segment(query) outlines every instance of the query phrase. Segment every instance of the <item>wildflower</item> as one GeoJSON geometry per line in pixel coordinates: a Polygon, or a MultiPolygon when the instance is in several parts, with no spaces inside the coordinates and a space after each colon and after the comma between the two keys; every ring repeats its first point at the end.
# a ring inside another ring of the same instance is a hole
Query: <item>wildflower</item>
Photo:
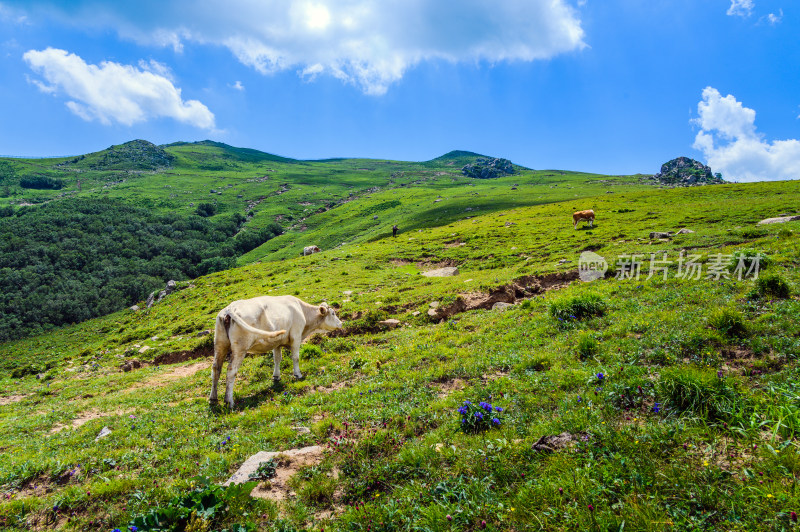
{"type": "Polygon", "coordinates": [[[495,417],[496,418],[492,418],[492,423],[496,425],[500,425],[500,423],[501,423],[499,419],[495,417]]]}
{"type": "Polygon", "coordinates": [[[499,407],[495,407],[495,410],[498,412],[503,412],[504,410],[503,408],[498,406],[499,407]]]}
{"type": "Polygon", "coordinates": [[[463,415],[467,413],[468,412],[468,408],[465,406],[463,406],[458,409],[458,412],[463,415]]]}
{"type": "Polygon", "coordinates": [[[486,527],[486,521],[484,520],[482,520],[480,524],[480,528],[483,529],[487,528],[486,527]]]}
{"type": "Polygon", "coordinates": [[[452,517],[449,513],[446,517],[446,518],[448,521],[452,521],[452,517]]]}
{"type": "Polygon", "coordinates": [[[120,532],[122,531],[118,528],[116,528],[111,531],[113,532],[120,532]]]}
{"type": "Polygon", "coordinates": [[[717,377],[719,378],[723,378],[723,372],[721,369],[717,371],[717,377]]]}
{"type": "Polygon", "coordinates": [[[598,373],[596,376],[598,380],[598,381],[602,382],[605,377],[603,373],[598,373]]]}
{"type": "Polygon", "coordinates": [[[559,494],[563,495],[563,489],[564,488],[560,487],[558,488],[559,494]]]}
{"type": "Polygon", "coordinates": [[[133,525],[129,527],[130,532],[138,532],[138,527],[134,525],[133,525]]]}
{"type": "Polygon", "coordinates": [[[577,400],[579,403],[582,402],[582,397],[579,395],[578,394],[577,400]]]}
{"type": "Polygon", "coordinates": [[[480,412],[476,412],[474,416],[481,420],[483,419],[483,414],[480,412]]]}
{"type": "Polygon", "coordinates": [[[464,402],[465,405],[471,405],[472,403],[470,401],[466,400],[464,402]]]}
{"type": "Polygon", "coordinates": [[[793,510],[790,514],[790,518],[793,522],[797,522],[798,520],[797,513],[794,511],[793,510]]]}
{"type": "Polygon", "coordinates": [[[592,504],[588,504],[588,506],[587,507],[590,512],[593,512],[594,510],[594,508],[592,504]]]}
{"type": "Polygon", "coordinates": [[[653,412],[658,413],[660,412],[661,407],[661,403],[658,403],[658,402],[654,404],[653,408],[653,412]]]}

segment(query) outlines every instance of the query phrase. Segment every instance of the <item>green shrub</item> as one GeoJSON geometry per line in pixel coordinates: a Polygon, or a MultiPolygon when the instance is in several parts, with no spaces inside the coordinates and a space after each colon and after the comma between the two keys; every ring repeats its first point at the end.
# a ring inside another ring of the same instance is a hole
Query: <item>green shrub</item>
{"type": "MultiPolygon", "coordinates": [[[[147,513],[139,515],[130,521],[129,528],[135,527],[140,532],[170,530],[185,530],[191,523],[195,529],[202,530],[204,526],[221,524],[232,508],[242,508],[250,505],[251,499],[249,495],[257,483],[252,482],[240,484],[232,484],[226,488],[212,483],[206,478],[198,477],[196,480],[200,485],[189,493],[172,499],[166,506],[151,508],[147,513]]],[[[243,532],[247,530],[243,525],[234,524],[230,530],[243,532]]]]}
{"type": "Polygon", "coordinates": [[[577,347],[578,355],[582,361],[597,355],[599,351],[599,342],[592,336],[584,333],[579,339],[577,347]]]}
{"type": "Polygon", "coordinates": [[[708,322],[709,326],[717,330],[722,334],[729,337],[744,337],[747,333],[747,328],[745,324],[743,315],[738,311],[729,307],[716,309],[709,317],[708,322]]]}
{"type": "Polygon", "coordinates": [[[586,294],[588,295],[577,296],[558,299],[550,303],[549,310],[551,316],[561,321],[578,320],[595,316],[602,316],[606,310],[606,304],[599,295],[593,294],[586,294]]]}
{"type": "Polygon", "coordinates": [[[309,360],[319,358],[323,355],[323,351],[319,346],[311,344],[304,344],[300,350],[300,354],[303,359],[309,360]]]}
{"type": "Polygon", "coordinates": [[[743,269],[742,276],[744,276],[751,267],[755,268],[754,260],[755,262],[757,259],[757,265],[758,271],[768,269],[772,264],[772,259],[767,255],[755,249],[750,248],[738,250],[733,253],[730,266],[732,271],[736,269],[740,264],[743,269]]]}
{"type": "Polygon", "coordinates": [[[743,406],[744,400],[740,395],[726,380],[713,373],[691,368],[687,368],[662,374],[661,379],[657,386],[657,396],[661,399],[668,410],[680,414],[690,414],[700,416],[712,421],[729,421],[743,406]]]}
{"type": "Polygon", "coordinates": [[[754,298],[772,298],[785,299],[789,297],[791,293],[791,289],[789,283],[781,276],[777,274],[770,274],[758,278],[755,282],[753,290],[749,295],[754,298]]]}
{"type": "Polygon", "coordinates": [[[208,217],[212,216],[216,213],[217,209],[216,205],[212,203],[200,203],[196,209],[196,214],[202,217],[208,217]]]}

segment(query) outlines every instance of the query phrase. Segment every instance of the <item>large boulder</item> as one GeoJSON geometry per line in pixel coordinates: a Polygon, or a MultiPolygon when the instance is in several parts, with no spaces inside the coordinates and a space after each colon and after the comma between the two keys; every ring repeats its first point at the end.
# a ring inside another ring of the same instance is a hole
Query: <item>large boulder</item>
{"type": "Polygon", "coordinates": [[[501,177],[507,175],[514,174],[513,164],[509,160],[500,158],[478,158],[474,163],[468,164],[461,168],[462,174],[469,177],[480,179],[488,179],[501,177]]]}
{"type": "Polygon", "coordinates": [[[694,186],[714,184],[722,184],[724,181],[719,173],[713,174],[709,167],[696,160],[686,157],[679,157],[662,165],[661,170],[658,174],[653,175],[651,179],[661,184],[679,186],[694,186]]]}

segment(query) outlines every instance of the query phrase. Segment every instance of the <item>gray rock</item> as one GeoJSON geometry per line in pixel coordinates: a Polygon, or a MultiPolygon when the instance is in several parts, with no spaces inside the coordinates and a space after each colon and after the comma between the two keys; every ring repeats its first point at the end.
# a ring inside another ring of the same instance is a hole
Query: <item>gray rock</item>
{"type": "Polygon", "coordinates": [[[311,433],[311,429],[307,427],[301,426],[292,426],[291,429],[295,431],[299,434],[306,434],[311,433]]]}
{"type": "Polygon", "coordinates": [[[209,330],[205,330],[201,331],[196,334],[196,337],[202,337],[210,334],[212,332],[209,328],[209,330]]]}
{"type": "Polygon", "coordinates": [[[428,277],[445,277],[458,275],[459,272],[457,267],[447,267],[431,270],[426,272],[422,272],[422,275],[428,277]]]}
{"type": "Polygon", "coordinates": [[[497,302],[492,305],[492,310],[500,310],[502,311],[507,309],[508,308],[513,306],[513,304],[504,302],[497,302]]]}
{"type": "Polygon", "coordinates": [[[151,292],[146,301],[146,308],[151,308],[155,301],[155,297],[156,293],[155,292],[151,292]]]}
{"type": "Polygon", "coordinates": [[[113,432],[106,426],[105,425],[95,439],[95,441],[97,441],[111,434],[113,432]]]}
{"type": "Polygon", "coordinates": [[[172,280],[169,280],[166,285],[165,291],[168,295],[169,294],[173,292],[177,289],[177,285],[176,281],[172,280]]]}
{"type": "Polygon", "coordinates": [[[677,234],[691,234],[695,233],[695,231],[685,228],[683,228],[679,230],[678,229],[677,234]]]}
{"type": "Polygon", "coordinates": [[[509,160],[500,158],[477,158],[475,162],[464,166],[461,170],[463,175],[474,178],[481,179],[488,179],[500,177],[514,173],[513,165],[509,160]]]}
{"type": "Polygon", "coordinates": [[[320,446],[312,446],[299,449],[294,449],[281,452],[268,452],[262,451],[249,457],[240,467],[223,485],[227,486],[231,484],[239,484],[248,482],[251,474],[256,472],[260,464],[281,455],[292,461],[305,462],[315,462],[321,460],[323,455],[324,449],[320,446]]]}
{"type": "Polygon", "coordinates": [[[128,309],[134,312],[141,310],[139,309],[141,308],[137,305],[133,305],[128,309]]]}
{"type": "Polygon", "coordinates": [[[385,326],[392,328],[399,326],[401,323],[399,320],[395,319],[388,319],[386,320],[380,321],[379,324],[385,326]]]}
{"type": "Polygon", "coordinates": [[[686,157],[678,157],[662,165],[661,171],[650,178],[661,185],[693,186],[715,184],[722,184],[724,182],[720,174],[713,174],[709,167],[696,160],[686,157]]]}
{"type": "Polygon", "coordinates": [[[672,237],[674,233],[672,232],[651,232],[649,235],[650,239],[667,239],[672,238],[672,237]]]}
{"type": "Polygon", "coordinates": [[[792,216],[786,216],[771,218],[764,219],[757,223],[757,225],[765,225],[779,223],[784,223],[792,221],[796,221],[800,220],[800,215],[794,215],[792,216]]]}

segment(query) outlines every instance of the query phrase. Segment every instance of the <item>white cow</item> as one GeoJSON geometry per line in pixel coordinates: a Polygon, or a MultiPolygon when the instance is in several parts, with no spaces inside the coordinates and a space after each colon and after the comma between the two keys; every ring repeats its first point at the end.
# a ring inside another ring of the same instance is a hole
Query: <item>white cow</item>
{"type": "Polygon", "coordinates": [[[318,246],[314,245],[312,246],[306,246],[300,254],[302,256],[307,256],[312,255],[312,254],[321,252],[321,250],[318,246]]]}
{"type": "Polygon", "coordinates": [[[212,369],[212,387],[209,399],[211,403],[217,403],[217,387],[223,364],[230,352],[231,356],[227,371],[225,403],[233,408],[233,388],[235,377],[246,353],[266,353],[272,350],[274,362],[273,380],[280,380],[281,347],[286,346],[291,349],[294,377],[302,378],[299,366],[299,356],[300,346],[304,339],[317,331],[330,331],[343,326],[333,309],[324,304],[320,306],[311,305],[293,296],[263,296],[250,299],[234,301],[219,312],[216,321],[214,344],[215,357],[212,369]]]}

